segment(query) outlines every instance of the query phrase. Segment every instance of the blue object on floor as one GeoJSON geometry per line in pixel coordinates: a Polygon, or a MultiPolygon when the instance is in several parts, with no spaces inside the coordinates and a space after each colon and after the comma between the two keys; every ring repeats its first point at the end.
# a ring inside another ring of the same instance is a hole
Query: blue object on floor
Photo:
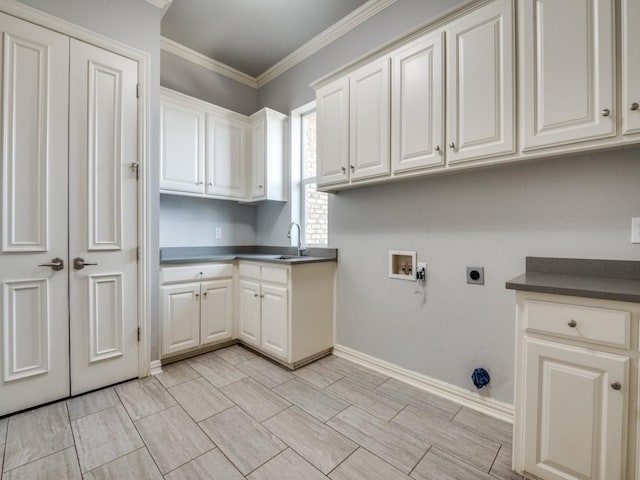
{"type": "Polygon", "coordinates": [[[490,376],[488,372],[483,368],[477,368],[472,372],[471,378],[475,386],[480,389],[489,384],[490,380],[490,376]]]}

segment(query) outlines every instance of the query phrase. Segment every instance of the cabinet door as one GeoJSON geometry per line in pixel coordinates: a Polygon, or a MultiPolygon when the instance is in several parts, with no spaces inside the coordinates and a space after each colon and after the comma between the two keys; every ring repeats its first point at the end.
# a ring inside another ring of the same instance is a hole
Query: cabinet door
{"type": "Polygon", "coordinates": [[[162,97],[161,102],[161,160],[160,189],[193,193],[204,193],[204,143],[205,113],[188,105],[162,97]]]}
{"type": "Polygon", "coordinates": [[[349,79],[350,117],[349,142],[349,167],[351,171],[350,176],[352,180],[388,175],[390,171],[390,93],[389,58],[365,66],[350,75],[349,79]]]}
{"type": "Polygon", "coordinates": [[[242,279],[239,282],[239,288],[238,297],[239,301],[238,308],[239,334],[240,339],[256,347],[260,348],[260,321],[261,311],[260,284],[256,282],[242,279]]]}
{"type": "Polygon", "coordinates": [[[444,68],[442,49],[444,33],[440,32],[415,41],[392,56],[392,73],[391,156],[393,173],[440,165],[444,164],[443,145],[443,127],[444,111],[443,90],[444,68]]]}
{"type": "Polygon", "coordinates": [[[626,413],[629,390],[628,358],[581,348],[525,338],[524,347],[525,362],[524,395],[524,466],[526,472],[549,480],[570,479],[591,479],[608,480],[623,479],[625,470],[626,413]],[[621,388],[617,390],[613,388],[614,382],[619,382],[621,388]]]}
{"type": "Polygon", "coordinates": [[[262,326],[261,349],[267,352],[288,361],[289,354],[288,329],[288,289],[284,287],[266,284],[262,284],[262,326]]]}
{"type": "Polygon", "coordinates": [[[206,165],[206,194],[234,198],[243,198],[245,194],[244,184],[246,153],[246,132],[247,126],[241,122],[217,117],[208,113],[207,118],[206,165]]]}
{"type": "Polygon", "coordinates": [[[622,67],[623,76],[622,80],[623,90],[622,100],[623,118],[623,134],[640,133],[640,30],[638,26],[640,22],[640,3],[636,0],[622,0],[622,26],[623,30],[622,41],[623,50],[622,67]]]}
{"type": "Polygon", "coordinates": [[[201,294],[200,337],[202,345],[232,338],[232,315],[233,283],[231,279],[206,282],[201,283],[201,294]]]}
{"type": "Polygon", "coordinates": [[[514,94],[513,8],[511,0],[498,0],[452,23],[446,28],[447,40],[447,162],[453,163],[513,152],[515,147],[514,94]]]}
{"type": "Polygon", "coordinates": [[[544,0],[526,0],[522,2],[521,23],[523,33],[521,54],[523,83],[524,149],[564,144],[601,137],[613,136],[615,132],[614,69],[614,37],[613,0],[576,0],[570,1],[544,0]]]}
{"type": "Polygon", "coordinates": [[[162,357],[171,354],[196,347],[200,345],[200,283],[189,283],[162,287],[160,289],[162,301],[161,321],[162,327],[162,357]]]}
{"type": "Polygon", "coordinates": [[[250,195],[251,199],[263,199],[266,195],[266,182],[265,167],[267,151],[266,148],[266,120],[263,114],[253,118],[251,128],[252,132],[251,170],[250,195]]]}
{"type": "Polygon", "coordinates": [[[316,94],[317,122],[317,183],[318,187],[348,182],[349,152],[349,77],[344,77],[318,90],[316,94]]]}

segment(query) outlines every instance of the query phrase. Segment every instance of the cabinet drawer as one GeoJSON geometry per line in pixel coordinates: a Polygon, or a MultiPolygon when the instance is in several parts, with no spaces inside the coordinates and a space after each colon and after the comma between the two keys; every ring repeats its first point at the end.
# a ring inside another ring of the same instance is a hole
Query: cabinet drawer
{"type": "Polygon", "coordinates": [[[552,335],[564,337],[587,342],[626,348],[630,346],[630,312],[624,311],[556,303],[530,300],[525,302],[524,325],[528,331],[535,331],[552,335]]]}
{"type": "Polygon", "coordinates": [[[282,267],[262,266],[262,274],[261,278],[263,282],[276,283],[287,285],[288,281],[288,267],[282,267]]]}
{"type": "Polygon", "coordinates": [[[239,277],[244,278],[250,278],[258,280],[260,279],[260,267],[258,264],[246,263],[240,262],[238,268],[239,277]]]}
{"type": "Polygon", "coordinates": [[[180,267],[169,267],[161,269],[160,279],[160,283],[163,284],[207,279],[232,277],[233,273],[233,265],[228,262],[223,264],[216,264],[196,265],[180,267]]]}

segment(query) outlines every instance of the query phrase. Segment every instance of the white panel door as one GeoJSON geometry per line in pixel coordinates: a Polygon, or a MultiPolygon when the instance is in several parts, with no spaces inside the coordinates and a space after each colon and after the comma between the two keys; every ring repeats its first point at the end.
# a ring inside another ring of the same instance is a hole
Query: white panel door
{"type": "Polygon", "coordinates": [[[513,5],[511,0],[498,0],[446,26],[447,42],[447,162],[454,163],[514,152],[515,148],[514,51],[513,26],[513,5]]]}
{"type": "Polygon", "coordinates": [[[614,28],[614,0],[576,0],[568,1],[546,0],[525,0],[522,4],[521,18],[522,32],[522,48],[521,52],[523,88],[524,149],[564,144],[614,135],[615,131],[614,28]]]}
{"type": "Polygon", "coordinates": [[[160,287],[161,305],[161,355],[162,357],[200,346],[200,283],[187,283],[160,287]]]}
{"type": "Polygon", "coordinates": [[[349,77],[344,77],[320,89],[316,93],[317,125],[317,185],[320,187],[348,182],[349,178],[348,170],[349,166],[349,77]]]}
{"type": "Polygon", "coordinates": [[[161,130],[160,161],[160,189],[165,190],[204,194],[205,118],[205,113],[184,103],[162,97],[160,107],[161,130]]]}
{"type": "Polygon", "coordinates": [[[1,186],[0,309],[0,415],[69,396],[68,249],[67,242],[68,216],[68,113],[69,41],[67,37],[0,13],[0,32],[2,36],[0,91],[2,96],[0,172],[1,186]],[[52,259],[59,259],[65,266],[59,270],[41,265],[59,262],[52,259]]]}
{"type": "Polygon", "coordinates": [[[629,359],[617,355],[595,352],[582,348],[546,342],[533,339],[525,339],[524,349],[525,353],[524,433],[525,437],[524,466],[526,472],[550,480],[586,479],[603,480],[622,480],[626,471],[624,451],[625,440],[626,412],[629,393],[629,359]]]}
{"type": "Polygon", "coordinates": [[[249,194],[251,199],[260,199],[266,197],[266,172],[265,165],[267,157],[267,148],[266,144],[267,132],[267,127],[265,115],[261,114],[256,116],[252,117],[251,124],[251,169],[250,190],[249,194]]]}
{"type": "Polygon", "coordinates": [[[261,347],[262,350],[285,360],[289,359],[289,338],[288,289],[284,287],[262,284],[262,314],[261,347]]]}
{"type": "Polygon", "coordinates": [[[206,194],[232,198],[241,199],[245,196],[246,137],[247,125],[239,121],[221,118],[208,113],[207,118],[206,167],[206,176],[207,180],[206,189],[206,194]]]}
{"type": "Polygon", "coordinates": [[[623,75],[622,79],[623,91],[622,99],[623,119],[623,134],[640,133],[640,27],[640,2],[636,0],[622,0],[622,49],[622,71],[623,75]]]}
{"type": "Polygon", "coordinates": [[[393,173],[420,169],[444,164],[444,127],[444,100],[443,96],[444,78],[443,48],[444,32],[438,32],[412,42],[392,56],[391,143],[392,169],[393,173]]]}
{"type": "Polygon", "coordinates": [[[261,309],[260,284],[256,282],[242,279],[238,283],[239,288],[238,295],[238,333],[240,339],[256,347],[260,348],[260,337],[261,333],[260,326],[261,309]]]}
{"type": "Polygon", "coordinates": [[[200,340],[202,345],[229,339],[232,337],[232,313],[233,291],[233,282],[230,278],[226,280],[219,280],[201,283],[201,310],[200,321],[201,327],[200,340]]]}
{"type": "Polygon", "coordinates": [[[354,180],[388,175],[390,171],[390,92],[389,59],[385,58],[361,68],[349,76],[350,107],[349,152],[349,167],[351,171],[350,178],[354,180]]]}
{"type": "Polygon", "coordinates": [[[73,39],[70,46],[70,155],[70,202],[69,249],[72,263],[70,271],[71,381],[73,395],[138,376],[138,329],[137,228],[137,177],[135,165],[138,161],[137,118],[138,113],[137,86],[137,62],[73,39]],[[83,269],[81,259],[88,265],[83,269]]]}

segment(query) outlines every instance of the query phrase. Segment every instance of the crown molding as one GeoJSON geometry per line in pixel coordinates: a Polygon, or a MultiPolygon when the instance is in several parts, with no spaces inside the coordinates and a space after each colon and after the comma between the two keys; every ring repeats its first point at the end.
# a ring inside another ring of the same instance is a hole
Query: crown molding
{"type": "Polygon", "coordinates": [[[162,10],[162,14],[164,17],[164,15],[168,9],[171,4],[173,0],[146,0],[148,3],[162,10]]]}
{"type": "Polygon", "coordinates": [[[258,88],[257,83],[255,78],[223,63],[215,60],[185,46],[165,37],[161,37],[161,50],[168,52],[207,69],[255,89],[258,88]]]}
{"type": "MultiPolygon", "coordinates": [[[[304,60],[388,7],[398,0],[370,0],[313,38],[258,76],[253,77],[223,63],[213,59],[172,40],[161,36],[161,49],[178,56],[186,60],[256,89],[265,85],[304,60]]],[[[145,0],[154,4],[168,2],[172,0],[145,0]]]]}
{"type": "Polygon", "coordinates": [[[331,43],[390,6],[398,0],[370,0],[307,42],[261,74],[256,77],[257,85],[260,88],[331,43]]]}

